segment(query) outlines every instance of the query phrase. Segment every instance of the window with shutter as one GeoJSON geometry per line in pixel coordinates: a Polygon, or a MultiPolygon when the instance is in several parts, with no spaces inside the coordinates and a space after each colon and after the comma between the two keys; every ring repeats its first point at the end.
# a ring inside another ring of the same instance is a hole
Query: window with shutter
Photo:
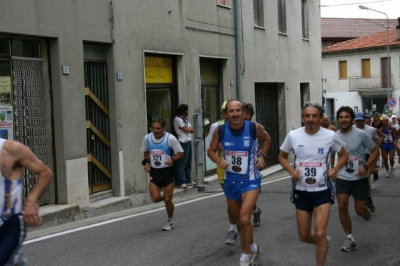
{"type": "Polygon", "coordinates": [[[217,5],[230,6],[231,6],[231,0],[217,0],[217,5]]]}
{"type": "Polygon", "coordinates": [[[286,22],[286,0],[278,0],[278,28],[279,32],[283,33],[287,33],[286,22]]]}
{"type": "Polygon", "coordinates": [[[339,61],[339,78],[342,79],[347,79],[347,61],[339,61]]]}
{"type": "Polygon", "coordinates": [[[362,59],[362,76],[363,78],[367,78],[371,77],[370,68],[370,59],[362,59]]]}

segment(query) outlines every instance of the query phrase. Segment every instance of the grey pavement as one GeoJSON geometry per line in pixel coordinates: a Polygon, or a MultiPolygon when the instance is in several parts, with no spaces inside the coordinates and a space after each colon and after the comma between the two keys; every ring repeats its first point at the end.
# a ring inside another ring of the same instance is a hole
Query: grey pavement
{"type": "MultiPolygon", "coordinates": [[[[25,242],[26,256],[32,266],[61,265],[189,265],[199,266],[212,265],[224,266],[237,265],[240,254],[240,245],[226,246],[224,242],[228,226],[226,210],[226,201],[222,193],[210,191],[201,197],[193,196],[186,198],[177,199],[174,218],[176,228],[169,232],[161,231],[166,215],[162,205],[152,204],[118,212],[90,218],[38,231],[54,230],[58,228],[58,236],[52,233],[42,234],[49,238],[37,237],[25,242]]],[[[398,224],[400,213],[397,209],[400,204],[400,168],[393,178],[381,178],[372,184],[373,197],[376,209],[369,222],[355,214],[353,201],[350,201],[349,210],[353,225],[353,232],[358,244],[358,250],[346,253],[340,251],[345,235],[339,221],[337,204],[332,205],[328,233],[333,238],[326,265],[338,266],[342,265],[363,266],[400,265],[400,243],[398,239],[400,228],[398,224]]],[[[261,227],[254,229],[255,240],[264,253],[258,266],[269,265],[290,266],[294,265],[305,266],[314,265],[314,246],[298,241],[294,206],[289,201],[291,183],[289,178],[266,178],[257,204],[263,211],[261,217],[261,227]]],[[[385,172],[381,167],[379,170],[381,175],[385,172]]]]}
{"type": "MultiPolygon", "coordinates": [[[[91,203],[88,207],[81,209],[76,204],[64,205],[57,205],[53,204],[40,207],[40,213],[44,222],[39,228],[28,228],[27,240],[28,239],[84,225],[91,224],[110,219],[110,217],[121,217],[146,210],[159,208],[164,205],[163,202],[153,203],[150,198],[149,193],[135,193],[125,197],[115,197],[105,198],[95,202],[91,203]]],[[[222,190],[216,176],[205,177],[203,183],[196,188],[192,187],[185,189],[175,188],[173,198],[175,203],[177,203],[195,198],[208,196],[211,193],[221,192],[222,190]]],[[[261,171],[264,180],[268,180],[281,177],[287,174],[280,165],[275,165],[261,171]]]]}
{"type": "MultiPolygon", "coordinates": [[[[92,218],[85,219],[86,221],[102,217],[103,223],[79,224],[85,220],[54,227],[64,229],[58,231],[58,235],[49,234],[46,238],[33,238],[25,244],[26,256],[31,265],[163,265],[191,265],[198,266],[213,265],[224,266],[237,265],[240,254],[240,245],[226,246],[224,242],[228,227],[225,198],[222,193],[210,192],[206,196],[176,201],[175,216],[174,214],[175,229],[169,232],[161,231],[166,215],[163,207],[150,205],[92,218]],[[70,229],[62,227],[70,225],[70,229]]],[[[358,250],[350,252],[340,251],[345,235],[339,221],[337,204],[332,205],[328,232],[332,240],[326,265],[332,266],[341,265],[363,266],[400,265],[400,248],[398,222],[400,218],[400,212],[396,210],[400,204],[400,168],[394,178],[381,178],[376,182],[372,182],[373,197],[376,209],[369,222],[355,214],[353,200],[350,201],[349,210],[353,225],[353,232],[358,244],[358,250]]],[[[291,183],[289,178],[270,179],[266,178],[258,202],[259,206],[262,210],[261,227],[254,228],[254,238],[264,253],[258,265],[301,266],[314,265],[314,246],[298,241],[294,206],[289,201],[291,183]]],[[[383,174],[384,170],[380,168],[379,173],[383,174]]]]}

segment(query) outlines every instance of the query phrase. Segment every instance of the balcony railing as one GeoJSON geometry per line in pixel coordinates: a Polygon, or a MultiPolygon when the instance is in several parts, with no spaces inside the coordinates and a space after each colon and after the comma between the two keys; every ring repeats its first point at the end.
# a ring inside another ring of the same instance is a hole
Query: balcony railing
{"type": "MultiPolygon", "coordinates": [[[[374,76],[367,77],[355,76],[350,76],[349,79],[349,91],[386,91],[387,89],[387,77],[385,76],[380,75],[376,75],[374,76]]],[[[390,80],[391,87],[390,90],[391,92],[393,89],[393,75],[391,75],[390,80]]]]}

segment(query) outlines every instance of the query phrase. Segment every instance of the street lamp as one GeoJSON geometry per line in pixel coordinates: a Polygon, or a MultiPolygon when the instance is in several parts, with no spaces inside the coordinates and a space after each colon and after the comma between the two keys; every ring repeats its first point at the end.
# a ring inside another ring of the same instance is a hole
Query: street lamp
{"type": "Polygon", "coordinates": [[[384,27],[387,28],[387,94],[388,100],[390,97],[390,89],[391,85],[390,78],[390,59],[389,55],[390,51],[390,27],[388,15],[386,13],[373,9],[367,7],[363,5],[359,5],[359,8],[363,10],[369,10],[377,12],[383,14],[387,17],[387,25],[384,27]]]}

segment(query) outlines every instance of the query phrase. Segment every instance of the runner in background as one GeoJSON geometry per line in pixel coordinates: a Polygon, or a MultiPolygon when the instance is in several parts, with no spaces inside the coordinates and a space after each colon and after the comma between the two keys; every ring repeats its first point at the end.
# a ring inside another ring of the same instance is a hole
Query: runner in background
{"type": "MultiPolygon", "coordinates": [[[[251,103],[243,103],[244,105],[244,110],[245,120],[250,121],[252,121],[252,117],[254,116],[254,108],[251,103]]],[[[252,213],[253,215],[253,225],[254,227],[258,227],[260,226],[260,222],[261,210],[257,205],[255,205],[252,213]]],[[[260,123],[260,125],[263,129],[268,135],[269,136],[268,132],[266,132],[265,128],[260,123]]]]}

